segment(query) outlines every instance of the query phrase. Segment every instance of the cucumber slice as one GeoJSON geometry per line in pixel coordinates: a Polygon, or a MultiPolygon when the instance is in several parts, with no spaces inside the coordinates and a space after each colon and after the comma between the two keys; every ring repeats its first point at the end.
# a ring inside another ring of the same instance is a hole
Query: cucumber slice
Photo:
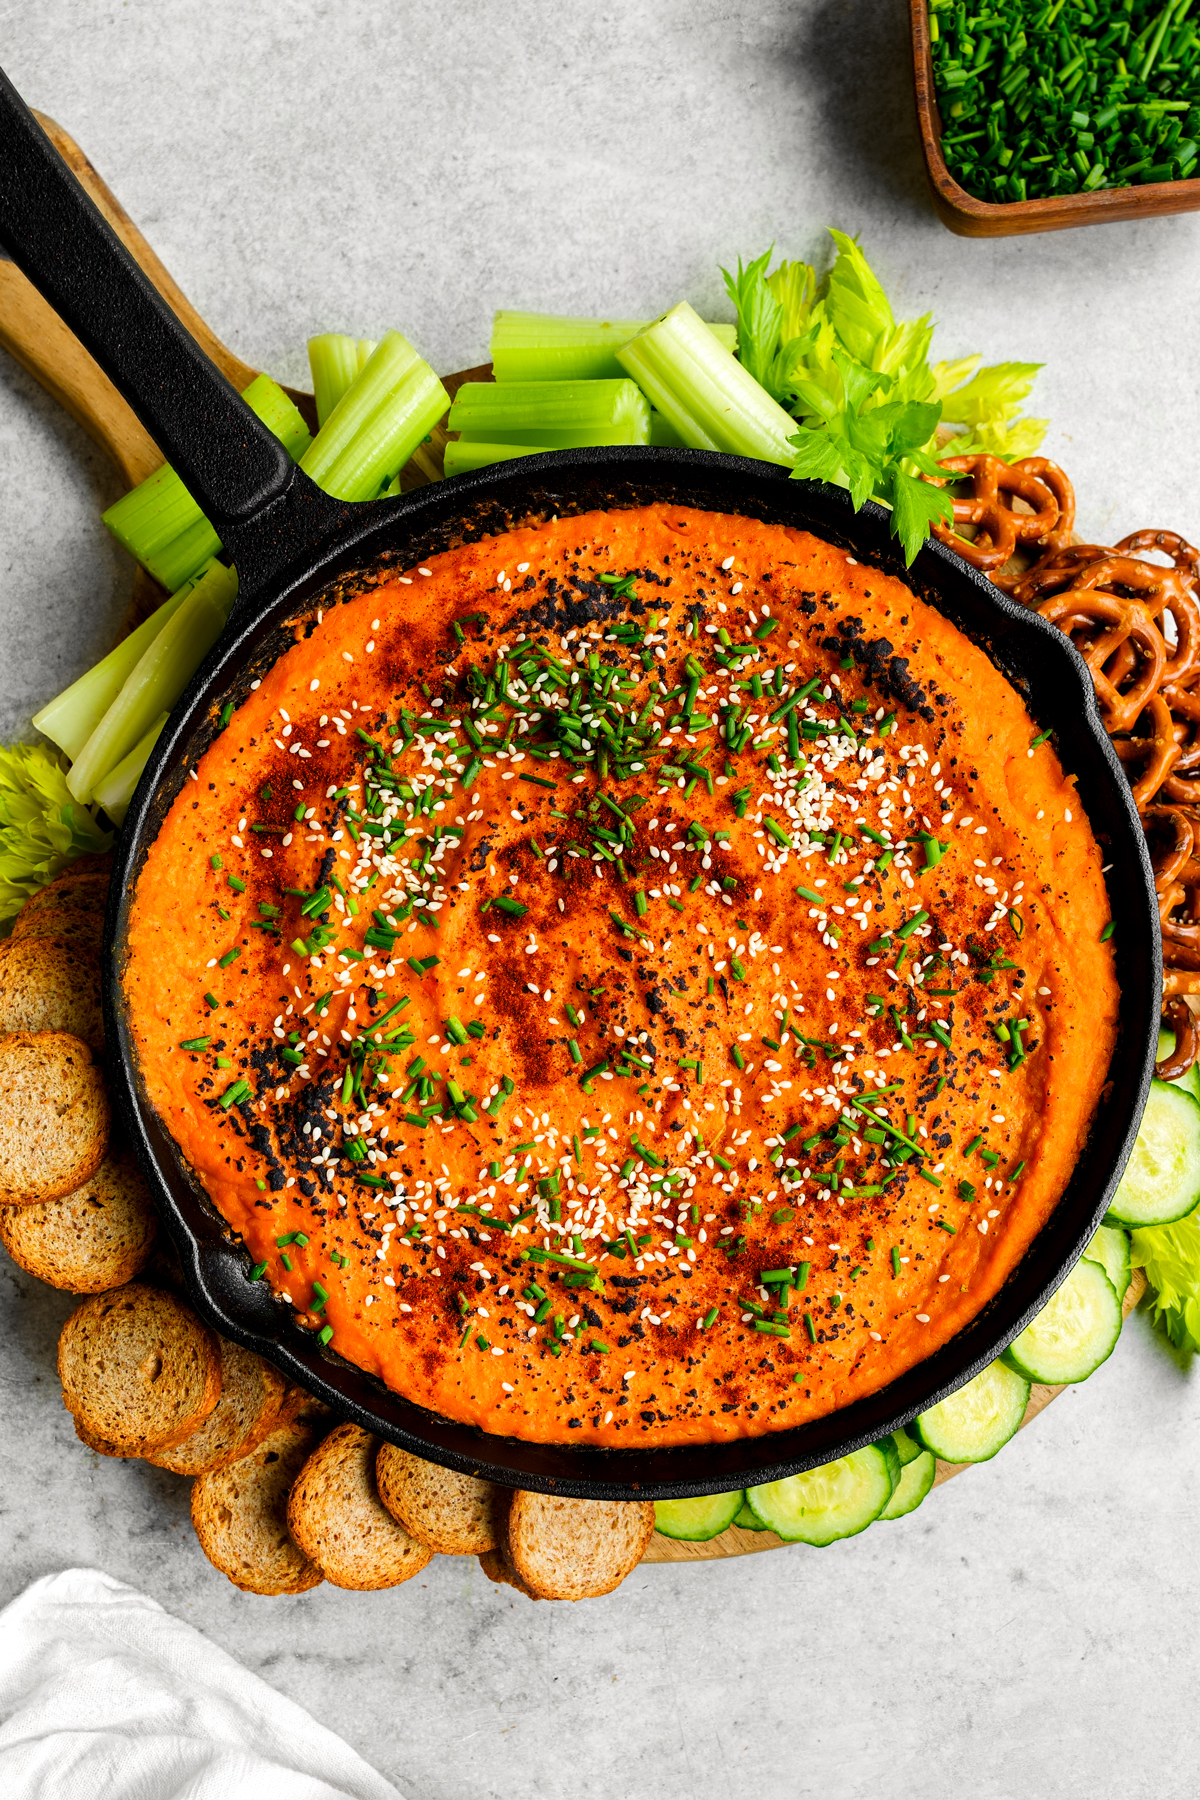
{"type": "Polygon", "coordinates": [[[1084,1257],[1037,1316],[1004,1352],[1003,1361],[1020,1375],[1034,1381],[1056,1384],[1083,1381],[1110,1355],[1120,1334],[1122,1319],[1121,1304],[1101,1263],[1084,1257]]]}
{"type": "Polygon", "coordinates": [[[691,1541],[706,1541],[717,1536],[733,1523],[744,1502],[744,1490],[697,1498],[655,1502],[656,1530],[669,1538],[691,1541]]]}
{"type": "MultiPolygon", "coordinates": [[[[1200,1101],[1200,1061],[1192,1065],[1184,1075],[1168,1084],[1180,1088],[1200,1101]]],[[[1160,1030],[1156,1058],[1156,1062],[1161,1062],[1175,1047],[1175,1034],[1168,1030],[1160,1030]]]]}
{"type": "Polygon", "coordinates": [[[766,1530],[767,1528],[752,1510],[748,1502],[743,1497],[743,1502],[733,1521],[734,1525],[740,1528],[758,1531],[766,1530]]]}
{"type": "Polygon", "coordinates": [[[1104,1269],[1119,1299],[1123,1300],[1131,1281],[1131,1251],[1129,1235],[1123,1228],[1102,1224],[1084,1251],[1084,1257],[1100,1264],[1104,1269]]]}
{"type": "Polygon", "coordinates": [[[747,1490],[747,1501],[763,1525],[785,1540],[823,1546],[861,1532],[881,1514],[898,1485],[900,1473],[899,1457],[890,1437],[802,1474],[747,1490]]]}
{"type": "Polygon", "coordinates": [[[921,1445],[905,1429],[901,1428],[892,1434],[892,1440],[896,1448],[902,1469],[917,1458],[923,1453],[921,1445]]]}
{"type": "Polygon", "coordinates": [[[945,1461],[960,1463],[989,1460],[1014,1435],[1023,1420],[1030,1393],[1030,1381],[997,1360],[952,1395],[921,1414],[913,1422],[913,1431],[923,1446],[945,1461]]]}
{"type": "Polygon", "coordinates": [[[1131,1159],[1110,1205],[1105,1222],[1135,1227],[1171,1223],[1187,1215],[1200,1200],[1200,1102],[1179,1086],[1154,1079],[1131,1159]]]}
{"type": "Polygon", "coordinates": [[[915,1456],[902,1465],[900,1480],[892,1498],[879,1516],[881,1520],[894,1520],[914,1511],[922,1502],[932,1487],[936,1472],[936,1459],[931,1451],[923,1450],[914,1443],[915,1456]]]}

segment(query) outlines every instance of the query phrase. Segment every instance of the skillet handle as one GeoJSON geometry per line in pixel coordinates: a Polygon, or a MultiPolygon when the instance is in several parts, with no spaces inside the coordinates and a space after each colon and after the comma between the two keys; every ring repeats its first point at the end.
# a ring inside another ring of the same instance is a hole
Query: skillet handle
{"type": "Polygon", "coordinates": [[[271,575],[337,526],[344,511],[297,470],[284,449],[195,342],[134,261],[53,146],[5,74],[0,69],[0,244],[85,346],[135,412],[206,514],[238,565],[242,588],[265,586],[271,575]],[[266,535],[246,529],[269,512],[273,528],[266,535]]]}

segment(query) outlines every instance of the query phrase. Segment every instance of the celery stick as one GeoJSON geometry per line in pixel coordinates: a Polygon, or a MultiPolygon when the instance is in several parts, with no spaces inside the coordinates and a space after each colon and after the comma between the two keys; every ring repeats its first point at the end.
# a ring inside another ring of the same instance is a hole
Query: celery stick
{"type": "Polygon", "coordinates": [[[123,824],[133,794],[154,745],[169,715],[164,711],[131,751],[94,789],[94,801],[117,826],[123,824]]]}
{"type": "Polygon", "coordinates": [[[560,448],[607,444],[644,444],[649,440],[650,408],[635,383],[626,377],[618,380],[487,383],[465,383],[458,391],[449,414],[448,428],[459,431],[464,441],[540,445],[560,448]]]}
{"type": "Polygon", "coordinates": [[[152,559],[142,559],[148,570],[161,585],[173,593],[222,550],[221,541],[205,516],[200,514],[164,546],[152,559]]]}
{"type": "Polygon", "coordinates": [[[660,412],[652,409],[649,441],[652,446],[673,448],[686,447],[683,439],[678,432],[665,418],[660,412]]]}
{"type": "Polygon", "coordinates": [[[376,340],[356,340],[342,334],[330,333],[317,336],[309,340],[308,349],[319,427],[323,426],[334,407],[366,364],[377,347],[376,340]]]}
{"type": "Polygon", "coordinates": [[[72,760],[78,757],[84,745],[146,650],[178,609],[195,585],[195,579],[184,585],[105,657],[38,712],[32,721],[36,728],[61,747],[72,760]]]}
{"type": "Polygon", "coordinates": [[[243,398],[251,409],[282,443],[293,460],[299,460],[309,445],[311,436],[304,418],[285,392],[268,376],[260,373],[243,393],[243,398]]]}
{"type": "Polygon", "coordinates": [[[90,800],[98,784],[130,754],[162,711],[171,709],[222,630],[237,592],[237,576],[233,569],[214,561],[137,662],[118,694],[86,742],[66,779],[73,797],[83,802],[90,800]]]}
{"type": "MultiPolygon", "coordinates": [[[[165,464],[101,515],[115,537],[162,586],[173,592],[221,548],[219,538],[173,468],[165,464]]],[[[242,396],[259,418],[278,436],[294,459],[301,457],[311,438],[302,416],[282,389],[268,376],[258,375],[242,396]]]]}
{"type": "Polygon", "coordinates": [[[399,332],[389,331],[336,405],[301,460],[301,468],[332,497],[352,501],[373,499],[402,466],[447,410],[450,398],[434,373],[399,332]]]}
{"type": "Polygon", "coordinates": [[[775,402],[729,351],[717,343],[693,309],[684,301],[618,351],[618,361],[636,380],[653,405],[678,432],[687,446],[743,455],[790,466],[796,455],[787,440],[799,430],[794,419],[775,402]]]}
{"type": "Polygon", "coordinates": [[[323,426],[331,411],[358,373],[357,342],[344,334],[326,333],[308,339],[308,352],[319,427],[323,426]]]}
{"type": "MultiPolygon", "coordinates": [[[[614,354],[619,347],[647,328],[652,321],[560,317],[548,314],[503,310],[495,312],[490,350],[496,382],[618,378],[624,373],[614,354]]],[[[736,348],[736,325],[709,325],[710,329],[731,352],[736,348]]]]}
{"type": "Polygon", "coordinates": [[[166,463],[102,514],[103,520],[119,543],[164,587],[173,590],[221,547],[219,538],[173,468],[166,463]]]}
{"type": "Polygon", "coordinates": [[[502,433],[494,429],[461,430],[460,442],[507,442],[517,449],[533,444],[542,449],[563,449],[567,448],[610,445],[624,445],[631,442],[641,443],[648,440],[648,424],[646,440],[639,437],[631,439],[626,432],[618,428],[570,429],[541,425],[537,425],[524,429],[512,429],[502,433]]]}
{"type": "Polygon", "coordinates": [[[559,446],[545,445],[494,443],[458,440],[448,442],[445,452],[445,475],[450,477],[499,462],[536,454],[559,446]]]}

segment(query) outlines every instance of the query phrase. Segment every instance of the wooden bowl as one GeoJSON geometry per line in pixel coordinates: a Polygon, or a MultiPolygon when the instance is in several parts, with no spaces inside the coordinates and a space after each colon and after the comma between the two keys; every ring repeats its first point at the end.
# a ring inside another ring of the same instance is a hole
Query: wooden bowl
{"type": "Polygon", "coordinates": [[[958,236],[981,237],[1029,234],[1078,226],[1177,214],[1200,209],[1200,178],[1006,203],[983,202],[967,193],[949,172],[941,149],[942,123],[937,106],[931,54],[927,0],[910,0],[916,108],[927,174],[936,211],[944,224],[958,236]]]}

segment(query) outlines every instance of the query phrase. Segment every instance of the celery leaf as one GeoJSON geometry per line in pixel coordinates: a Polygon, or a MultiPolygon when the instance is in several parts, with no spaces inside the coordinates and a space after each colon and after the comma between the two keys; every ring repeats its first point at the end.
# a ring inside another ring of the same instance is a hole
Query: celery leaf
{"type": "Polygon", "coordinates": [[[79,854],[105,852],[113,842],[112,834],[99,828],[92,810],[74,800],[66,785],[67,760],[45,745],[20,744],[0,749],[0,921],[13,917],[32,894],[45,885],[79,854]]]}
{"type": "Polygon", "coordinates": [[[911,566],[933,523],[952,516],[951,504],[944,491],[908,473],[897,462],[890,471],[890,499],[892,507],[892,530],[901,542],[907,564],[911,566]]]}
{"type": "Polygon", "coordinates": [[[788,441],[796,447],[796,460],[792,473],[795,478],[822,480],[832,484],[841,485],[843,481],[843,458],[841,445],[828,432],[802,426],[796,435],[788,441]]]}
{"type": "Polygon", "coordinates": [[[738,312],[738,358],[769,395],[797,419],[795,475],[845,486],[857,507],[870,496],[893,508],[893,529],[910,564],[932,523],[953,517],[945,491],[918,478],[942,476],[937,456],[986,452],[1010,461],[1035,452],[1042,440],[1046,422],[1018,416],[1040,364],[1011,362],[981,367],[978,354],[932,364],[933,316],[897,321],[882,285],[856,240],[831,228],[836,254],[831,270],[821,283],[807,263],[784,263],[768,274],[771,251],[725,275],[726,288],[738,312]],[[939,452],[935,433],[943,416],[957,431],[939,452]]]}
{"type": "Polygon", "coordinates": [[[1175,1347],[1190,1351],[1200,1350],[1200,1208],[1174,1224],[1136,1229],[1130,1234],[1132,1266],[1141,1267],[1153,1292],[1153,1317],[1175,1347]]]}
{"type": "Polygon", "coordinates": [[[1042,364],[1010,362],[978,369],[965,384],[942,396],[945,416],[948,420],[970,426],[992,423],[1013,417],[1029,393],[1042,364]]]}
{"type": "Polygon", "coordinates": [[[1010,463],[1032,455],[1041,447],[1049,422],[1045,420],[1022,416],[1007,422],[988,422],[952,437],[940,453],[944,456],[984,453],[997,456],[1010,463]]]}
{"type": "Polygon", "coordinates": [[[766,272],[774,247],[744,267],[739,256],[736,278],[722,268],[727,291],[737,313],[737,354],[744,368],[775,398],[769,379],[779,346],[784,308],[768,284],[766,272]]]}
{"type": "Polygon", "coordinates": [[[781,263],[777,269],[766,278],[766,285],[781,307],[780,340],[786,346],[791,340],[804,334],[810,325],[817,286],[816,272],[810,265],[797,261],[781,263]]]}
{"type": "Polygon", "coordinates": [[[831,227],[830,234],[838,248],[838,254],[829,276],[827,305],[829,318],[846,349],[862,363],[870,365],[878,342],[896,323],[884,291],[857,242],[831,227]]]}

